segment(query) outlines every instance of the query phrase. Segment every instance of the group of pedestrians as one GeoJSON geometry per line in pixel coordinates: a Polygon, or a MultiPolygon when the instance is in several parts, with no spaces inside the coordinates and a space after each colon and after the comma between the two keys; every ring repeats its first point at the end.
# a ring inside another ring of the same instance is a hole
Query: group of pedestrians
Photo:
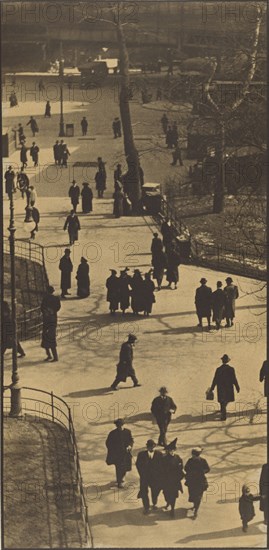
{"type": "Polygon", "coordinates": [[[92,204],[93,196],[92,190],[89,186],[89,182],[82,182],[82,191],[75,180],[73,180],[68,192],[69,198],[70,196],[73,211],[76,213],[80,198],[81,196],[82,204],[82,212],[86,214],[92,212],[93,208],[92,204]]]}
{"type": "Polygon", "coordinates": [[[177,284],[179,280],[179,267],[181,260],[176,240],[173,239],[172,232],[171,235],[171,239],[166,236],[165,231],[163,231],[163,240],[159,237],[158,233],[154,233],[151,246],[151,250],[152,258],[151,262],[153,267],[153,277],[157,282],[157,290],[161,290],[163,278],[166,270],[166,278],[168,282],[168,288],[172,289],[177,289],[177,284]]]}
{"type": "Polygon", "coordinates": [[[65,140],[56,140],[55,144],[53,146],[53,153],[55,165],[67,168],[67,164],[68,158],[71,154],[68,149],[67,144],[63,141],[65,140]]]}
{"type": "Polygon", "coordinates": [[[21,192],[22,198],[26,197],[25,217],[25,221],[34,221],[36,225],[32,229],[30,234],[30,238],[34,239],[37,232],[40,220],[40,215],[39,211],[36,206],[37,194],[36,190],[34,185],[30,185],[29,179],[23,168],[16,174],[13,168],[10,164],[4,175],[5,181],[5,191],[10,200],[11,195],[15,193],[17,189],[21,192]]]}
{"type": "MultiPolygon", "coordinates": [[[[60,289],[61,287],[61,297],[64,298],[71,294],[68,292],[71,288],[71,275],[73,271],[73,264],[71,260],[71,250],[68,248],[66,248],[62,257],[59,264],[59,269],[61,272],[60,289]]],[[[77,285],[77,296],[80,298],[87,298],[90,294],[90,279],[89,275],[90,269],[87,259],[81,256],[81,261],[78,267],[76,275],[77,285]]]]}
{"type": "Polygon", "coordinates": [[[151,279],[151,273],[150,271],[144,274],[144,279],[140,270],[136,268],[132,276],[128,274],[130,268],[126,267],[125,269],[120,271],[120,277],[117,276],[117,271],[111,268],[111,276],[106,280],[107,296],[107,300],[109,303],[110,314],[114,315],[119,308],[123,314],[131,307],[134,315],[138,315],[141,313],[148,317],[152,311],[152,307],[156,300],[154,294],[155,285],[151,279]]]}
{"type": "Polygon", "coordinates": [[[208,329],[211,329],[211,317],[213,312],[213,321],[215,322],[216,330],[218,330],[222,327],[221,323],[224,318],[226,319],[226,323],[225,328],[229,328],[233,326],[233,322],[235,315],[235,302],[239,295],[238,287],[233,283],[233,279],[230,277],[225,278],[226,286],[222,288],[223,285],[221,281],[217,281],[217,288],[213,293],[211,287],[207,286],[207,280],[203,276],[200,281],[201,286],[196,289],[195,298],[195,303],[198,320],[199,321],[198,326],[203,327],[202,322],[203,318],[207,318],[208,329]]]}
{"type": "Polygon", "coordinates": [[[161,119],[162,129],[165,136],[165,141],[168,149],[175,149],[172,153],[172,161],[171,165],[175,166],[179,161],[180,166],[183,166],[183,162],[182,157],[181,150],[179,146],[179,141],[178,143],[179,137],[178,130],[176,120],[171,125],[165,112],[161,119]]]}
{"type": "Polygon", "coordinates": [[[102,158],[103,157],[98,157],[97,159],[97,163],[98,169],[95,175],[96,188],[97,192],[97,197],[99,198],[103,198],[104,191],[106,190],[106,180],[107,176],[106,172],[105,163],[102,158]]]}

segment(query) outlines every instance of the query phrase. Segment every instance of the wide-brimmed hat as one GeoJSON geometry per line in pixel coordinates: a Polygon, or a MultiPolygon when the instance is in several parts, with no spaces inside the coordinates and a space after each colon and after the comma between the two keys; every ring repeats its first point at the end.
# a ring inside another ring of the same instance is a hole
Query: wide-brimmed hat
{"type": "Polygon", "coordinates": [[[229,362],[231,360],[227,354],[224,354],[221,358],[222,361],[225,362],[229,362]]]}
{"type": "Polygon", "coordinates": [[[176,446],[177,440],[179,438],[175,438],[172,442],[166,445],[165,446],[165,450],[176,450],[176,446]]]}
{"type": "Polygon", "coordinates": [[[159,393],[168,393],[168,391],[166,387],[165,386],[162,386],[161,388],[160,386],[159,393]]]}
{"type": "Polygon", "coordinates": [[[202,452],[204,450],[200,447],[198,446],[192,449],[192,454],[197,455],[195,456],[199,456],[202,452]]]}
{"type": "Polygon", "coordinates": [[[200,279],[200,283],[207,283],[207,279],[203,277],[203,278],[200,279]]]}
{"type": "Polygon", "coordinates": [[[155,444],[154,440],[150,439],[146,442],[146,447],[156,447],[156,442],[155,444]]]}
{"type": "Polygon", "coordinates": [[[117,427],[120,426],[124,425],[124,420],[121,418],[117,419],[114,421],[114,423],[117,427]]]}
{"type": "Polygon", "coordinates": [[[128,337],[128,341],[130,342],[134,342],[138,339],[137,338],[134,334],[129,334],[128,337]]]}

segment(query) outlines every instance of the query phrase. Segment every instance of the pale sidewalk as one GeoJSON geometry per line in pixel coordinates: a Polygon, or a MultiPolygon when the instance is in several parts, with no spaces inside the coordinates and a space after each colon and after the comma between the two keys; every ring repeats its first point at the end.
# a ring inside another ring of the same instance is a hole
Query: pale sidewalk
{"type": "MultiPolygon", "coordinates": [[[[230,331],[202,332],[198,329],[194,306],[194,292],[202,275],[213,288],[218,279],[224,281],[226,274],[191,266],[181,266],[178,291],[162,290],[156,297],[152,317],[134,319],[130,312],[123,318],[120,313],[112,319],[108,312],[105,284],[110,268],[137,267],[144,272],[150,268],[150,244],[154,227],[151,218],[135,217],[116,219],[112,217],[112,200],[94,200],[94,212],[87,216],[80,215],[81,229],[79,241],[71,251],[74,266],[72,296],[63,302],[59,317],[58,349],[60,360],[57,364],[43,363],[44,352],[38,342],[25,342],[26,358],[19,362],[21,383],[53,392],[67,400],[72,408],[95,546],[162,547],[241,546],[265,546],[261,513],[256,505],[257,514],[247,535],[242,533],[237,504],[242,484],[246,479],[256,486],[266,454],[266,414],[257,415],[251,424],[249,411],[262,396],[262,386],[258,380],[259,369],[265,356],[266,317],[264,299],[260,300],[255,293],[260,283],[241,277],[233,277],[240,291],[236,314],[236,324],[230,331]],[[169,428],[169,440],[178,437],[178,451],[185,463],[194,445],[201,445],[212,470],[208,477],[209,488],[201,507],[200,515],[194,524],[183,511],[189,507],[186,487],[177,502],[176,521],[170,521],[162,510],[145,518],[141,513],[141,501],[137,500],[138,478],[135,467],[127,477],[129,485],[120,493],[109,484],[114,478],[114,469],[105,465],[105,440],[115,417],[126,416],[135,439],[134,456],[143,448],[147,439],[157,437],[158,431],[149,413],[151,402],[160,385],[167,385],[178,407],[175,417],[169,428]],[[205,401],[205,392],[223,353],[229,353],[242,390],[234,403],[227,408],[232,413],[225,425],[207,415],[218,406],[205,401]],[[135,354],[135,365],[141,388],[133,389],[129,381],[115,394],[108,389],[114,377],[120,345],[131,330],[139,336],[135,354]],[[84,300],[76,300],[75,274],[81,255],[88,257],[91,270],[91,296],[84,300]],[[133,534],[132,526],[140,527],[133,534]]],[[[38,204],[42,218],[37,240],[46,247],[46,263],[50,282],[59,293],[59,260],[68,241],[63,225],[70,204],[68,198],[39,198],[38,204]]],[[[17,238],[22,236],[23,202],[19,197],[16,201],[17,238]]],[[[11,356],[6,352],[5,383],[10,383],[11,356]]],[[[5,228],[7,224],[8,203],[5,199],[5,228]]],[[[261,399],[261,406],[265,410],[265,400],[261,399]]]]}

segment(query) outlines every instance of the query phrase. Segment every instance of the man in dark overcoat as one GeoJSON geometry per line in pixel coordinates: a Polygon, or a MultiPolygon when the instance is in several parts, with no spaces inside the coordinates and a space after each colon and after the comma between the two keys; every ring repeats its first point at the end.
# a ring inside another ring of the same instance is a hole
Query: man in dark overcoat
{"type": "Polygon", "coordinates": [[[164,113],[161,119],[162,128],[164,133],[165,134],[166,134],[169,122],[169,121],[166,114],[164,113]]]}
{"type": "Polygon", "coordinates": [[[268,520],[268,509],[269,491],[269,487],[268,482],[269,484],[268,467],[268,463],[267,463],[262,466],[259,483],[259,490],[261,498],[260,501],[260,510],[263,511],[264,515],[264,524],[266,524],[267,526],[268,520]]]}
{"type": "Polygon", "coordinates": [[[224,292],[222,288],[222,283],[221,281],[217,281],[217,290],[212,293],[211,298],[211,302],[213,313],[213,320],[216,324],[216,329],[219,330],[221,326],[221,322],[224,317],[225,296],[224,292]]]}
{"type": "Polygon", "coordinates": [[[5,179],[5,191],[7,194],[9,198],[10,198],[12,194],[15,190],[15,173],[11,165],[10,165],[6,171],[4,175],[5,179]]]}
{"type": "Polygon", "coordinates": [[[201,286],[196,289],[195,300],[196,310],[199,322],[197,326],[202,327],[202,320],[205,316],[207,318],[208,328],[210,328],[211,310],[211,303],[212,289],[206,285],[207,281],[204,277],[200,279],[201,286]]]}
{"type": "Polygon", "coordinates": [[[189,502],[193,502],[193,508],[194,514],[192,519],[196,519],[198,511],[204,491],[206,491],[208,487],[208,483],[205,474],[209,472],[210,470],[209,466],[206,460],[199,455],[202,453],[202,448],[198,447],[192,449],[192,455],[190,459],[186,462],[185,468],[186,476],[186,480],[185,484],[188,488],[189,496],[189,502]]]}
{"type": "Polygon", "coordinates": [[[171,420],[171,415],[176,412],[177,407],[171,397],[167,395],[168,391],[166,387],[162,386],[159,391],[160,395],[153,400],[151,407],[151,411],[155,418],[157,422],[160,432],[158,443],[159,445],[164,446],[167,444],[166,438],[166,434],[169,424],[171,420]]]}
{"type": "Polygon", "coordinates": [[[20,151],[20,160],[22,164],[21,170],[22,169],[24,169],[27,165],[28,160],[27,155],[27,153],[28,149],[24,143],[22,143],[20,151]]]}
{"type": "Polygon", "coordinates": [[[173,228],[172,227],[171,222],[167,217],[163,222],[161,226],[161,231],[163,238],[163,244],[165,248],[166,253],[173,240],[174,236],[173,228]]]}
{"type": "Polygon", "coordinates": [[[70,295],[69,291],[67,290],[71,288],[71,274],[73,270],[73,265],[71,260],[70,257],[71,252],[70,249],[66,248],[65,251],[64,255],[61,259],[59,264],[59,268],[61,272],[61,285],[60,283],[62,293],[60,297],[65,298],[66,295],[70,295]]]}
{"type": "Polygon", "coordinates": [[[57,312],[61,309],[61,305],[59,297],[54,296],[54,288],[51,286],[49,286],[47,292],[44,296],[41,305],[41,310],[43,318],[42,338],[41,347],[45,348],[47,356],[46,361],[52,360],[53,362],[58,361],[57,346],[56,338],[57,318],[57,312]]]}
{"type": "Polygon", "coordinates": [[[159,236],[158,233],[154,233],[151,245],[152,260],[152,264],[153,266],[154,257],[158,256],[158,255],[163,249],[163,244],[162,240],[159,236]]]}
{"type": "Polygon", "coordinates": [[[61,159],[60,152],[60,147],[59,140],[56,140],[55,144],[53,146],[53,153],[54,157],[55,165],[59,165],[60,163],[60,157],[61,159]]]}
{"type": "Polygon", "coordinates": [[[181,260],[179,252],[177,249],[176,245],[172,242],[167,252],[167,272],[166,276],[168,283],[168,287],[172,289],[172,283],[174,283],[174,289],[177,289],[177,285],[179,278],[179,272],[178,268],[181,262],[181,260]]]}
{"type": "Polygon", "coordinates": [[[230,360],[227,354],[224,354],[221,359],[222,361],[222,365],[216,369],[214,377],[211,386],[210,390],[214,392],[214,388],[217,387],[217,397],[220,404],[221,420],[226,420],[226,409],[228,402],[235,402],[234,389],[234,385],[238,393],[240,392],[240,388],[236,377],[234,368],[228,364],[230,360]]]}
{"type": "Polygon", "coordinates": [[[148,514],[150,509],[149,496],[148,497],[149,487],[151,490],[152,508],[157,509],[157,500],[162,487],[161,477],[162,473],[162,463],[163,457],[160,451],[155,450],[156,444],[152,439],[149,439],[146,444],[146,450],[139,452],[136,461],[136,465],[140,478],[140,489],[137,497],[142,499],[145,514],[148,514]]]}
{"type": "Polygon", "coordinates": [[[128,275],[127,271],[129,270],[128,268],[120,271],[119,284],[119,293],[120,309],[122,310],[122,314],[125,314],[125,310],[129,308],[130,304],[130,286],[132,279],[132,277],[128,275]]]}
{"type": "Polygon", "coordinates": [[[72,184],[69,189],[69,193],[68,193],[71,200],[71,203],[73,207],[74,212],[76,212],[77,206],[79,203],[80,189],[76,182],[76,180],[74,180],[73,179],[72,184]]]}
{"type": "Polygon", "coordinates": [[[233,281],[231,277],[227,277],[226,280],[227,285],[224,289],[225,297],[225,309],[226,325],[224,325],[228,328],[232,326],[233,326],[233,320],[235,316],[235,301],[239,296],[238,288],[237,286],[233,284],[233,281]]]}
{"type": "Polygon", "coordinates": [[[30,155],[32,158],[35,167],[36,166],[38,165],[39,155],[39,149],[38,145],[34,142],[33,141],[32,146],[30,149],[30,155]]]}
{"type": "Polygon", "coordinates": [[[72,209],[67,217],[67,218],[64,225],[64,230],[68,229],[69,239],[69,244],[73,246],[74,242],[78,240],[78,231],[81,229],[79,219],[74,210],[72,209]]]}
{"type": "Polygon", "coordinates": [[[85,116],[84,115],[81,121],[82,136],[86,136],[87,135],[88,123],[88,122],[85,116]]]}
{"type": "Polygon", "coordinates": [[[120,352],[119,362],[117,366],[117,373],[114,381],[111,386],[112,389],[115,390],[117,389],[117,385],[121,382],[126,382],[126,380],[129,376],[133,382],[133,387],[141,386],[138,381],[135,371],[133,367],[133,348],[137,339],[136,335],[129,334],[127,341],[122,344],[120,352]]]}
{"type": "Polygon", "coordinates": [[[264,396],[267,397],[268,397],[269,393],[268,389],[269,387],[269,364],[267,360],[265,360],[261,368],[259,378],[261,383],[262,382],[264,381],[264,396]]]}
{"type": "Polygon", "coordinates": [[[132,457],[131,452],[133,445],[134,441],[130,430],[126,428],[123,428],[124,423],[123,419],[119,418],[113,423],[116,425],[116,429],[115,429],[109,433],[106,442],[107,451],[106,465],[115,465],[116,472],[116,476],[117,484],[119,488],[123,488],[124,484],[124,478],[127,471],[131,471],[132,467],[132,457]]]}
{"type": "Polygon", "coordinates": [[[33,116],[30,116],[30,120],[28,121],[26,125],[30,125],[33,137],[35,137],[35,134],[39,131],[38,126],[36,120],[33,116]]]}
{"type": "Polygon", "coordinates": [[[166,455],[163,457],[162,466],[162,481],[163,493],[166,501],[166,505],[165,509],[168,509],[169,505],[171,507],[170,514],[171,518],[175,517],[174,511],[176,500],[179,495],[179,491],[183,494],[183,490],[181,481],[184,477],[183,466],[183,462],[181,458],[178,454],[175,454],[177,438],[169,444],[165,446],[166,455]]]}
{"type": "Polygon", "coordinates": [[[119,306],[119,279],[117,276],[117,271],[113,269],[111,269],[111,276],[106,280],[107,296],[107,301],[109,302],[110,306],[110,313],[114,315],[119,306]]]}

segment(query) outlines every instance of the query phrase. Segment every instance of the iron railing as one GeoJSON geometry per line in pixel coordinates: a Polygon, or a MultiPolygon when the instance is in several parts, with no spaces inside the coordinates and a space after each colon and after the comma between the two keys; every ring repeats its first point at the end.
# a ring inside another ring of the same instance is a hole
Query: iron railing
{"type": "MultiPolygon", "coordinates": [[[[43,417],[50,418],[53,422],[57,422],[67,430],[69,435],[72,451],[75,469],[75,481],[80,500],[80,513],[84,525],[85,535],[85,546],[93,548],[93,539],[88,516],[88,508],[83,486],[83,480],[82,476],[74,426],[70,406],[60,397],[55,395],[53,391],[49,392],[36,388],[23,386],[22,409],[24,415],[28,414],[33,415],[37,418],[43,417]],[[35,393],[42,394],[43,399],[35,397],[35,393]]],[[[3,402],[4,415],[10,410],[11,400],[11,395],[4,395],[3,402]]],[[[5,386],[4,391],[10,388],[5,386]]]]}

